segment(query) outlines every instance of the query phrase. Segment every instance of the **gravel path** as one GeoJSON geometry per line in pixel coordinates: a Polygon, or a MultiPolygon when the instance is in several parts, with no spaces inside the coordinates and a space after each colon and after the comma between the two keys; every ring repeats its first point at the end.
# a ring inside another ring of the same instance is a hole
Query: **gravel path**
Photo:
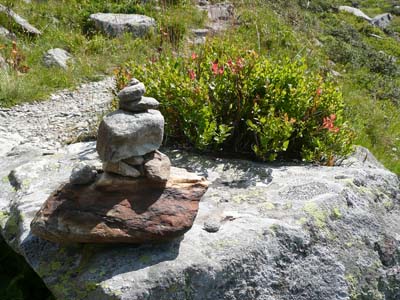
{"type": "Polygon", "coordinates": [[[52,152],[64,144],[74,140],[78,137],[87,133],[98,124],[98,118],[102,116],[108,109],[113,98],[114,82],[113,77],[109,77],[101,81],[81,85],[76,91],[67,90],[63,90],[51,95],[48,101],[37,102],[15,106],[9,109],[4,108],[0,108],[0,156],[15,154],[23,149],[33,148],[40,149],[44,152],[52,152]]]}

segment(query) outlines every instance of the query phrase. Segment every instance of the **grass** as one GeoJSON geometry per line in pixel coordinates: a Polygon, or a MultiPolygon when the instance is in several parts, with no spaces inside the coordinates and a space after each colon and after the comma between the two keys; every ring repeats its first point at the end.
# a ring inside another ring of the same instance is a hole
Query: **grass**
{"type": "MultiPolygon", "coordinates": [[[[96,80],[113,73],[114,69],[129,59],[139,62],[155,54],[160,46],[167,47],[158,34],[150,34],[144,39],[133,39],[129,34],[113,39],[108,38],[96,32],[88,19],[91,13],[99,12],[144,13],[157,19],[158,23],[166,27],[171,24],[176,24],[177,20],[185,19],[185,23],[181,27],[182,32],[186,32],[187,26],[194,26],[202,24],[204,16],[197,11],[193,12],[193,7],[188,5],[173,6],[160,11],[149,5],[138,5],[139,1],[86,1],[69,0],[65,1],[54,0],[44,1],[33,1],[30,5],[20,0],[10,2],[12,8],[26,18],[35,26],[43,32],[42,36],[35,38],[26,36],[19,31],[17,41],[18,53],[25,58],[20,64],[29,67],[28,73],[1,72],[2,80],[0,84],[0,106],[11,106],[16,104],[45,98],[52,92],[56,90],[75,86],[82,82],[96,80]],[[57,68],[46,68],[42,62],[43,55],[47,50],[58,47],[68,51],[74,56],[74,62],[66,72],[57,68]],[[9,82],[14,82],[10,86],[9,82]]],[[[11,42],[0,38],[0,55],[9,59],[12,48],[11,42]]],[[[0,25],[10,28],[10,24],[4,16],[0,16],[0,25]]]]}

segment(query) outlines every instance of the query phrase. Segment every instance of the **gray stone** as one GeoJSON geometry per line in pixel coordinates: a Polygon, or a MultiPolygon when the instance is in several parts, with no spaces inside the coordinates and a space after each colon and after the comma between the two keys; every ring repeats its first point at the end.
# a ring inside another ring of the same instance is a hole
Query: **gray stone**
{"type": "Polygon", "coordinates": [[[171,164],[170,160],[167,155],[164,154],[159,151],[155,151],[145,157],[144,169],[146,177],[152,180],[156,181],[163,182],[167,181],[170,175],[171,168],[171,164]]]}
{"type": "Polygon", "coordinates": [[[210,33],[209,29],[201,28],[199,29],[192,29],[191,32],[197,37],[206,37],[210,33]]]}
{"type": "Polygon", "coordinates": [[[49,67],[52,66],[56,66],[60,67],[64,69],[67,69],[68,67],[67,63],[72,57],[66,50],[58,48],[54,48],[47,51],[43,58],[43,63],[44,61],[45,66],[49,67]]]}
{"type": "Polygon", "coordinates": [[[395,288],[399,286],[400,198],[398,176],[383,168],[366,149],[361,148],[341,166],[331,167],[255,163],[243,160],[218,159],[186,154],[181,151],[166,151],[175,166],[190,167],[192,171],[205,175],[212,184],[200,202],[199,212],[191,229],[183,237],[166,244],[133,246],[71,245],[67,246],[46,241],[31,234],[30,223],[51,193],[67,180],[73,166],[77,160],[87,161],[95,151],[93,143],[82,143],[63,148],[54,156],[37,156],[5,157],[0,160],[0,231],[6,242],[25,259],[40,276],[57,299],[148,300],[204,300],[229,299],[282,300],[286,299],[307,300],[313,299],[334,300],[348,300],[353,295],[368,293],[371,299],[399,299],[395,288]],[[223,223],[217,233],[208,233],[203,229],[204,223],[214,216],[223,223]],[[17,191],[11,186],[7,176],[11,170],[16,170],[16,175],[23,184],[17,191]],[[354,182],[363,183],[359,187],[354,182]]]}
{"type": "Polygon", "coordinates": [[[7,29],[1,26],[0,27],[0,36],[3,37],[7,38],[8,39],[16,39],[16,36],[7,29]]]}
{"type": "Polygon", "coordinates": [[[69,180],[71,184],[79,185],[83,185],[91,183],[95,181],[97,174],[97,173],[96,169],[92,166],[88,165],[84,163],[80,163],[76,165],[75,165],[70,176],[69,180]]]}
{"type": "Polygon", "coordinates": [[[339,6],[339,11],[342,11],[350,13],[356,16],[365,19],[363,20],[371,21],[372,19],[360,10],[360,9],[348,6],[339,6]]]}
{"type": "Polygon", "coordinates": [[[141,97],[140,100],[136,101],[125,102],[121,101],[119,103],[119,107],[120,109],[132,112],[141,112],[145,111],[149,109],[156,109],[159,107],[159,103],[156,99],[149,97],[141,97]]]}
{"type": "Polygon", "coordinates": [[[140,82],[133,85],[129,85],[123,89],[118,93],[118,98],[120,99],[120,103],[122,102],[127,103],[132,102],[139,101],[141,98],[145,93],[145,87],[143,83],[140,82]]]}
{"type": "Polygon", "coordinates": [[[207,37],[210,33],[210,29],[192,29],[191,31],[194,37],[194,39],[190,40],[191,43],[197,45],[205,44],[207,37]]]}
{"type": "Polygon", "coordinates": [[[5,14],[9,17],[17,24],[26,32],[32,35],[41,35],[41,31],[36,28],[33,26],[26,20],[17,14],[12,10],[10,8],[0,4],[0,12],[5,14]]]}
{"type": "Polygon", "coordinates": [[[154,19],[143,15],[131,14],[125,14],[103,13],[97,13],[90,15],[90,19],[94,22],[97,29],[112,37],[119,36],[126,32],[130,33],[135,37],[142,37],[147,34],[150,30],[155,29],[156,23],[154,19]]]}
{"type": "Polygon", "coordinates": [[[140,176],[141,174],[137,169],[130,165],[126,163],[120,161],[118,162],[107,162],[103,163],[103,168],[105,172],[109,172],[117,174],[124,176],[136,178],[140,176]]]}
{"type": "Polygon", "coordinates": [[[134,156],[140,156],[155,150],[159,148],[162,142],[164,127],[164,119],[160,112],[155,110],[149,110],[146,112],[132,114],[121,110],[118,110],[107,115],[100,124],[98,132],[97,148],[100,158],[104,161],[111,161],[116,162],[134,156]]]}
{"type": "Polygon", "coordinates": [[[6,70],[8,67],[8,65],[5,60],[1,55],[0,53],[0,70],[6,70]]]}
{"type": "Polygon", "coordinates": [[[206,10],[210,21],[226,21],[232,19],[234,15],[234,8],[233,4],[226,2],[222,3],[213,4],[198,6],[202,10],[206,10]]]}
{"type": "Polygon", "coordinates": [[[371,23],[372,24],[383,29],[390,25],[391,21],[392,21],[393,17],[390,13],[384,13],[386,14],[381,14],[376,16],[370,21],[371,23]]]}
{"type": "Polygon", "coordinates": [[[208,232],[213,233],[214,233],[218,232],[221,226],[221,224],[218,220],[212,219],[210,220],[206,220],[208,221],[204,222],[204,226],[203,229],[208,232]]]}
{"type": "Polygon", "coordinates": [[[130,165],[137,166],[137,165],[141,165],[144,163],[144,159],[143,156],[134,156],[123,160],[123,162],[124,162],[130,165]]]}

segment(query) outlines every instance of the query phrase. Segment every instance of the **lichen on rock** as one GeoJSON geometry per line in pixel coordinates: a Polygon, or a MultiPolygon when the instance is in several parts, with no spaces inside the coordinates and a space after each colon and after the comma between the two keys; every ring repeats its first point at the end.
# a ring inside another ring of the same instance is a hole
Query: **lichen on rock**
{"type": "MultiPolygon", "coordinates": [[[[70,146],[56,155],[36,158],[45,166],[61,161],[60,169],[35,168],[22,158],[14,159],[11,166],[2,170],[7,173],[20,164],[27,173],[33,172],[29,190],[11,191],[3,187],[10,184],[4,181],[0,182],[2,221],[17,213],[24,216],[17,224],[13,243],[58,299],[211,299],[293,299],[304,300],[315,299],[334,300],[355,297],[392,300],[398,297],[399,235],[400,229],[399,178],[381,166],[367,150],[361,148],[340,167],[319,167],[303,165],[285,166],[256,163],[240,160],[209,159],[203,156],[189,155],[179,151],[166,151],[175,167],[190,166],[190,170],[208,178],[212,184],[200,203],[199,212],[193,227],[182,237],[161,245],[121,246],[82,245],[76,244],[67,246],[45,241],[30,234],[29,223],[45,198],[61,183],[66,181],[76,160],[90,161],[95,147],[94,143],[83,143],[70,146]],[[203,230],[205,222],[216,219],[220,226],[216,233],[203,230]],[[238,196],[242,196],[240,201],[233,201],[238,196]],[[7,208],[13,202],[13,211],[7,208]],[[320,192],[311,192],[316,187],[320,192]],[[268,209],[259,209],[265,204],[268,209]]],[[[2,235],[8,230],[2,226],[2,235]]]]}

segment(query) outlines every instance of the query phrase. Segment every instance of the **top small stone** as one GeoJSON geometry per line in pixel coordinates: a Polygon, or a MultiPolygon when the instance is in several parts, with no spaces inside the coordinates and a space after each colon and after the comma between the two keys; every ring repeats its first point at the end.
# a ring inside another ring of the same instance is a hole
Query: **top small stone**
{"type": "Polygon", "coordinates": [[[143,95],[144,95],[146,90],[144,84],[135,79],[133,79],[129,85],[123,89],[118,93],[118,98],[119,98],[121,102],[126,102],[124,103],[132,102],[140,100],[143,95]]]}
{"type": "Polygon", "coordinates": [[[140,82],[138,79],[134,78],[132,78],[128,84],[127,86],[131,86],[139,84],[140,82]]]}

